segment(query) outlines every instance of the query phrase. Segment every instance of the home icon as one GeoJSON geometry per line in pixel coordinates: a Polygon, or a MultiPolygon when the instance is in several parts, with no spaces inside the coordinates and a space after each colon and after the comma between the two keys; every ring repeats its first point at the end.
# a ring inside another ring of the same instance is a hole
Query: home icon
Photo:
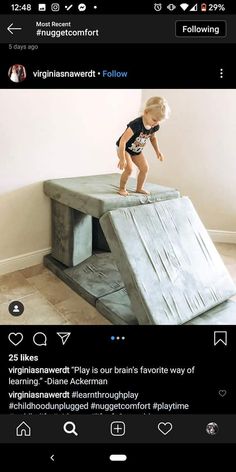
{"type": "Polygon", "coordinates": [[[16,436],[19,437],[30,437],[31,435],[31,429],[29,425],[25,422],[23,420],[16,428],[16,436]]]}

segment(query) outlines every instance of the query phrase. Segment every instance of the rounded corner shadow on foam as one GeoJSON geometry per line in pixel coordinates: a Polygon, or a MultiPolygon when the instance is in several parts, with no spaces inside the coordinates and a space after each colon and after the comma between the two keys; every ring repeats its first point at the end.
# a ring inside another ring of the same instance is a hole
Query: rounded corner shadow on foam
{"type": "Polygon", "coordinates": [[[109,211],[105,212],[99,219],[99,222],[103,230],[104,231],[105,231],[108,220],[109,220],[111,211],[109,211]]]}

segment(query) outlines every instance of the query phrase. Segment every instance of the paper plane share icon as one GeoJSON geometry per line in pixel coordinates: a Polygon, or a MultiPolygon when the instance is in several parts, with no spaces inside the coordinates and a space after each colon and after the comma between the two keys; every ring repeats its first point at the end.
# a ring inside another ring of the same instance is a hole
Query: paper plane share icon
{"type": "Polygon", "coordinates": [[[66,345],[65,344],[70,336],[71,334],[71,332],[57,332],[57,335],[61,338],[62,344],[62,345],[66,345]]]}

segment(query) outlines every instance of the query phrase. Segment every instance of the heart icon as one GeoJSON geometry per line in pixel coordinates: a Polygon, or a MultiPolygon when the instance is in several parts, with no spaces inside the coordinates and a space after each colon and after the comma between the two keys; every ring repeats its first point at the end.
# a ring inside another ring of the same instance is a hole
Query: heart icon
{"type": "Polygon", "coordinates": [[[219,392],[218,392],[221,397],[224,397],[227,393],[227,391],[225,390],[219,390],[219,392]]]}
{"type": "Polygon", "coordinates": [[[161,422],[159,423],[158,424],[158,429],[163,435],[167,435],[173,428],[173,427],[172,423],[168,422],[161,422]]]}
{"type": "Polygon", "coordinates": [[[22,342],[23,338],[23,334],[19,332],[15,333],[13,332],[8,335],[8,337],[9,341],[15,346],[19,345],[22,342]]]}

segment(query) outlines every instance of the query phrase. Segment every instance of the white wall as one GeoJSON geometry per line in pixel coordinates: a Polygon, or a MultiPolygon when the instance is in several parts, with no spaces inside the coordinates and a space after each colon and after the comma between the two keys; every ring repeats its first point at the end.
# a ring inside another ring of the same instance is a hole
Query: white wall
{"type": "Polygon", "coordinates": [[[166,156],[165,162],[161,163],[155,159],[150,145],[145,149],[150,165],[149,181],[179,188],[181,194],[190,196],[206,227],[213,230],[231,232],[236,242],[236,147],[235,142],[236,132],[236,90],[144,90],[141,98],[141,90],[0,90],[0,131],[0,274],[39,262],[50,246],[50,208],[49,199],[43,194],[42,182],[47,179],[114,172],[118,172],[115,146],[115,142],[124,129],[124,125],[139,114],[141,102],[154,95],[164,95],[169,101],[172,111],[171,118],[163,124],[158,134],[161,148],[166,156]]]}
{"type": "Polygon", "coordinates": [[[115,142],[123,131],[127,122],[138,114],[141,98],[141,90],[0,90],[1,109],[0,116],[0,215],[0,273],[2,273],[29,265],[33,262],[37,263],[50,245],[50,200],[43,194],[42,182],[47,179],[118,172],[115,142]]]}
{"type": "Polygon", "coordinates": [[[161,125],[160,130],[157,134],[162,151],[167,159],[162,163],[157,161],[150,144],[147,145],[146,153],[150,166],[149,181],[178,188],[182,195],[188,195],[192,201],[206,227],[212,230],[227,232],[229,241],[231,231],[232,242],[236,242],[236,90],[168,90],[157,89],[143,91],[142,101],[145,102],[149,97],[154,95],[163,96],[168,100],[172,111],[171,117],[161,125]]]}

